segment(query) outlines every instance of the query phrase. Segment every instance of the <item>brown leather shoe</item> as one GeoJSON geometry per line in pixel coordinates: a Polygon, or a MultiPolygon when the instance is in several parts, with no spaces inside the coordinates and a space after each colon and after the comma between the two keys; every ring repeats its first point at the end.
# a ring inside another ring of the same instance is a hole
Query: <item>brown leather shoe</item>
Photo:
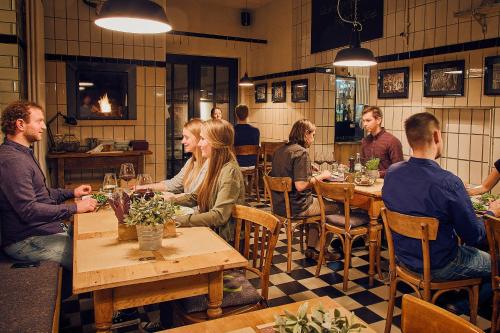
{"type": "Polygon", "coordinates": [[[317,260],[318,255],[319,257],[319,252],[313,248],[307,248],[304,252],[305,257],[309,259],[313,259],[317,260]]]}
{"type": "MultiPolygon", "coordinates": [[[[342,256],[338,253],[336,253],[328,252],[325,248],[324,255],[325,261],[338,261],[341,257],[342,256]]],[[[319,257],[319,253],[316,252],[316,255],[312,258],[317,261],[318,261],[319,257]]]]}

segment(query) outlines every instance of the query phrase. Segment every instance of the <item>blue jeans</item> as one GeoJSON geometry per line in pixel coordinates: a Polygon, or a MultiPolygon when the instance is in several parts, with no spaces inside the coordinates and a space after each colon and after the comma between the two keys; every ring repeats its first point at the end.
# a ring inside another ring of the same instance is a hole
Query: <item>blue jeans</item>
{"type": "Polygon", "coordinates": [[[14,259],[26,261],[55,261],[60,263],[65,269],[72,270],[72,259],[73,255],[72,238],[69,231],[63,231],[65,232],[50,235],[38,236],[33,236],[16,243],[4,247],[5,253],[14,259]]]}

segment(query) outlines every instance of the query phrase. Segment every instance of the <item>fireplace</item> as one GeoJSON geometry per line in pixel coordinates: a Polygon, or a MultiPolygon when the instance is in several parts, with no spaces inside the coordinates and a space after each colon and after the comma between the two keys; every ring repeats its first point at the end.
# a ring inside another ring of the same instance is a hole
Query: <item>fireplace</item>
{"type": "Polygon", "coordinates": [[[136,66],[129,64],[115,64],[92,62],[67,62],[67,81],[68,115],[81,120],[132,120],[136,119],[136,66]]]}

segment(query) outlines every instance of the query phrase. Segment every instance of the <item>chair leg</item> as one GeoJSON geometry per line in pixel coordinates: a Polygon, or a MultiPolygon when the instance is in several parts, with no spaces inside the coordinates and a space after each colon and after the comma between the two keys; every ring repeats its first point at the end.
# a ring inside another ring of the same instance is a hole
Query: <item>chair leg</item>
{"type": "Polygon", "coordinates": [[[292,248],[292,236],[293,238],[292,229],[292,224],[290,220],[288,220],[286,221],[287,225],[287,251],[288,255],[287,266],[287,273],[290,273],[291,271],[292,248]]]}
{"type": "Polygon", "coordinates": [[[350,236],[346,234],[344,245],[344,250],[343,248],[344,254],[344,268],[343,287],[343,291],[346,292],[347,290],[349,279],[349,272],[351,261],[352,242],[350,236]]]}
{"type": "Polygon", "coordinates": [[[316,269],[315,276],[318,277],[320,273],[321,267],[323,264],[324,259],[324,255],[326,239],[326,231],[324,230],[323,229],[320,235],[320,253],[318,258],[317,265],[316,269]]]}
{"type": "Polygon", "coordinates": [[[495,332],[495,329],[498,330],[498,322],[499,324],[498,317],[498,308],[500,301],[500,292],[498,291],[494,291],[493,303],[493,307],[491,323],[491,332],[495,332]]]}
{"type": "Polygon", "coordinates": [[[398,280],[394,279],[390,281],[389,290],[389,296],[387,314],[386,323],[384,333],[390,333],[393,319],[393,314],[395,302],[396,289],[397,281],[398,280]]]}
{"type": "Polygon", "coordinates": [[[383,278],[381,267],[381,253],[382,235],[382,230],[379,230],[378,233],[378,237],[376,255],[376,263],[378,276],[381,281],[383,278]]]}
{"type": "Polygon", "coordinates": [[[260,197],[259,180],[258,173],[253,176],[253,177],[255,185],[257,200],[260,204],[260,197]]]}
{"type": "Polygon", "coordinates": [[[472,324],[476,324],[477,320],[478,305],[479,297],[479,285],[475,285],[470,288],[468,288],[469,299],[470,313],[470,321],[472,324]]]}
{"type": "MultiPolygon", "coordinates": [[[[304,230],[306,225],[305,224],[301,224],[303,225],[299,226],[300,236],[300,249],[301,253],[304,253],[304,230]]],[[[306,235],[307,237],[307,234],[306,235]]]]}

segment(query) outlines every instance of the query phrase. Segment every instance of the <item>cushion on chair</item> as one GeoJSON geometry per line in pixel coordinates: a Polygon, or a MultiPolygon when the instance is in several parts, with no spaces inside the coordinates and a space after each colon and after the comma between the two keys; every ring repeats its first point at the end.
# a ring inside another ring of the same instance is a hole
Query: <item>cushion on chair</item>
{"type": "MultiPolygon", "coordinates": [[[[351,227],[356,227],[368,224],[370,220],[368,214],[364,212],[352,211],[350,215],[350,219],[351,227]]],[[[345,224],[345,218],[344,214],[334,214],[330,215],[326,215],[326,222],[333,225],[338,226],[344,226],[345,224]]]]}
{"type": "Polygon", "coordinates": [[[242,172],[247,171],[255,170],[255,166],[250,166],[244,167],[240,166],[240,169],[242,172]]]}
{"type": "MultiPolygon", "coordinates": [[[[222,308],[255,304],[259,303],[263,299],[261,296],[245,277],[245,271],[239,270],[232,270],[230,271],[225,271],[223,276],[224,290],[223,295],[222,308]]],[[[187,298],[180,300],[180,302],[185,312],[189,314],[197,312],[206,311],[208,308],[208,300],[207,295],[196,296],[187,298]]]]}

